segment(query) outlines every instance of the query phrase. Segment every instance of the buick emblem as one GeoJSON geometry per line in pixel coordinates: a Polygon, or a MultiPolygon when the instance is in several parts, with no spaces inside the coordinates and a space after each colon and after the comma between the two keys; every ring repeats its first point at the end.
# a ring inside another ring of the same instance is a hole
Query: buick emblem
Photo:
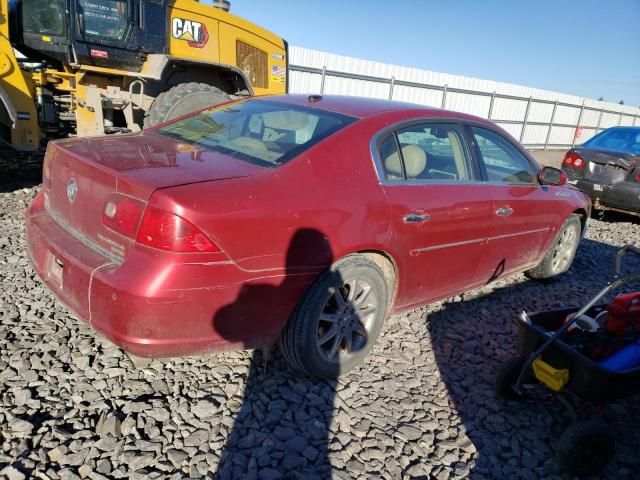
{"type": "Polygon", "coordinates": [[[74,201],[76,197],[78,189],[78,187],[77,182],[75,178],[71,178],[68,183],[67,186],[67,194],[68,198],[70,201],[74,201]]]}

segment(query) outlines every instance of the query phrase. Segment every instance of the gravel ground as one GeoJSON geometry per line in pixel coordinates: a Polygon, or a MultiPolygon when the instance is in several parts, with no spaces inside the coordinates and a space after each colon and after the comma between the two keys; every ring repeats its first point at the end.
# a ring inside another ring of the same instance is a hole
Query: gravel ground
{"type": "MultiPolygon", "coordinates": [[[[518,275],[474,292],[389,319],[367,364],[336,382],[313,382],[293,375],[274,351],[266,362],[260,353],[241,352],[159,361],[135,370],[126,354],[100,338],[58,303],[35,276],[26,259],[21,213],[36,193],[39,174],[37,165],[20,173],[0,164],[0,333],[0,475],[10,479],[197,478],[269,479],[290,478],[440,478],[563,478],[554,462],[553,449],[567,421],[560,404],[550,398],[543,401],[501,404],[493,395],[493,378],[498,367],[515,353],[516,329],[512,319],[523,309],[531,311],[581,303],[605,282],[617,246],[640,239],[640,224],[627,216],[592,223],[571,271],[559,281],[538,284],[518,275]]],[[[640,406],[636,400],[610,404],[597,413],[607,419],[618,440],[618,453],[603,475],[607,479],[640,478],[640,406]]],[[[594,409],[578,402],[580,412],[595,413],[594,409]]]]}

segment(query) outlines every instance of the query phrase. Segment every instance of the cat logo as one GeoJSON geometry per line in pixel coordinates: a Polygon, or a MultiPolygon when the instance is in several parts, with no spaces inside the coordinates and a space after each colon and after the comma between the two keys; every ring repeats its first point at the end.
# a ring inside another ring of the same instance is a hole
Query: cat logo
{"type": "Polygon", "coordinates": [[[206,27],[207,26],[199,22],[177,18],[172,18],[172,34],[174,38],[187,41],[189,46],[195,48],[203,48],[207,43],[209,39],[209,35],[206,27]]]}

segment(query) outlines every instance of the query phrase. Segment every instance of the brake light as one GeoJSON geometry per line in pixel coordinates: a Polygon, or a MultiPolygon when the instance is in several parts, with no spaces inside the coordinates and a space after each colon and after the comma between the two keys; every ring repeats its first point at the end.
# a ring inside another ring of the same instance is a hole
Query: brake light
{"type": "Polygon", "coordinates": [[[36,196],[31,203],[24,212],[23,216],[28,216],[32,213],[45,208],[45,193],[41,190],[36,196]]]}
{"type": "Polygon", "coordinates": [[[640,170],[636,173],[635,178],[636,180],[640,182],[640,170]]]}
{"type": "Polygon", "coordinates": [[[183,218],[170,212],[154,207],[147,207],[142,219],[136,241],[141,244],[151,247],[174,252],[217,252],[221,251],[201,230],[183,218]]]}
{"type": "Polygon", "coordinates": [[[43,184],[46,189],[49,189],[51,186],[51,165],[53,158],[53,146],[47,148],[43,161],[43,184]]]}
{"type": "Polygon", "coordinates": [[[563,159],[563,165],[571,167],[580,169],[584,167],[585,162],[581,155],[572,151],[568,151],[565,155],[563,159]]]}
{"type": "Polygon", "coordinates": [[[136,231],[144,208],[144,203],[130,197],[119,194],[113,194],[108,199],[103,210],[102,217],[102,221],[105,226],[121,234],[131,238],[135,238],[136,231]]]}

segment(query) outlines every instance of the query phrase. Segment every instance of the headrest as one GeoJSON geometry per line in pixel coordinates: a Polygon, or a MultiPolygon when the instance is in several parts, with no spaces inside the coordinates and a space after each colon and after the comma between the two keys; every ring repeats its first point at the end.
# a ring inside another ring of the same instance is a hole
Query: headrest
{"type": "MultiPolygon", "coordinates": [[[[425,170],[427,163],[427,157],[425,152],[419,147],[415,145],[407,145],[402,148],[402,153],[404,160],[407,177],[409,179],[418,177],[425,170]]],[[[397,152],[395,152],[385,158],[384,165],[387,173],[402,178],[402,168],[399,156],[397,152]]]]}

